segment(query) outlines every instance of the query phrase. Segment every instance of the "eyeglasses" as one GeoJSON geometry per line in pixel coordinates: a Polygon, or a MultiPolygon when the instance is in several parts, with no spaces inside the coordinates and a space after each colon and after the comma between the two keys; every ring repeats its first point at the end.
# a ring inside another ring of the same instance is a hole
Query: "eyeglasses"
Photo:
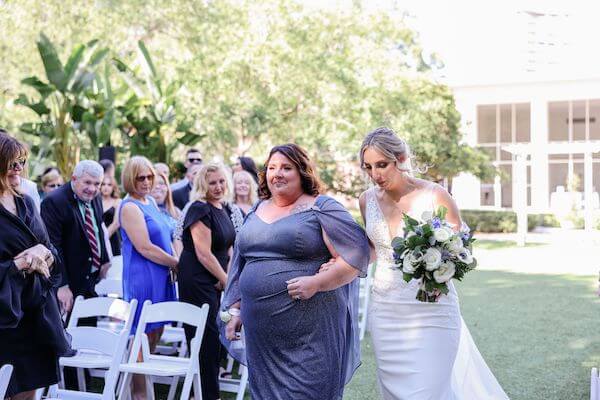
{"type": "Polygon", "coordinates": [[[136,181],[141,183],[147,180],[151,182],[154,180],[154,175],[143,175],[141,176],[137,176],[135,179],[136,181]]]}
{"type": "Polygon", "coordinates": [[[202,163],[202,158],[188,158],[187,161],[193,164],[200,163],[202,163]]]}
{"type": "Polygon", "coordinates": [[[9,165],[9,168],[12,170],[16,170],[20,168],[20,169],[24,169],[25,163],[26,163],[26,159],[19,159],[9,165]]]}
{"type": "Polygon", "coordinates": [[[57,188],[61,186],[61,184],[55,183],[51,184],[47,184],[44,186],[51,188],[57,188]]]}

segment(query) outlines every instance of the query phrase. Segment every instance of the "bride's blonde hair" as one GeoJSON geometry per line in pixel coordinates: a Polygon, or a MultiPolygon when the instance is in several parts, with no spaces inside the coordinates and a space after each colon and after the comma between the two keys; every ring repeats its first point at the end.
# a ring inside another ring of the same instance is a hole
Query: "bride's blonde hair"
{"type": "Polygon", "coordinates": [[[413,169],[411,161],[412,156],[409,145],[403,139],[399,138],[395,132],[390,128],[386,127],[379,127],[367,134],[363,142],[359,153],[360,159],[360,165],[364,170],[364,153],[368,147],[372,147],[382,154],[385,158],[396,163],[396,168],[401,171],[412,175],[413,169]],[[402,163],[399,159],[403,159],[402,163]]]}

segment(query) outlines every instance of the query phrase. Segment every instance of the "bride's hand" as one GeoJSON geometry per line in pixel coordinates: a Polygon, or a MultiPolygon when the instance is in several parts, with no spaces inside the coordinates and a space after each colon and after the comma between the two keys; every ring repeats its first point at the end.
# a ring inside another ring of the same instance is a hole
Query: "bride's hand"
{"type": "Polygon", "coordinates": [[[333,266],[335,262],[335,258],[330,258],[327,262],[322,264],[317,273],[324,272],[328,270],[333,266]]]}

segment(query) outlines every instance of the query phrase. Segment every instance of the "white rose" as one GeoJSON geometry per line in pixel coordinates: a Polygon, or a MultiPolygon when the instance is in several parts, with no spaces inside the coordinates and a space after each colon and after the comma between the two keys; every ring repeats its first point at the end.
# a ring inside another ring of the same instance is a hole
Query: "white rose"
{"type": "Polygon", "coordinates": [[[430,236],[429,239],[429,243],[431,246],[435,245],[436,241],[435,237],[434,236],[430,236]]]}
{"type": "Polygon", "coordinates": [[[433,247],[426,250],[425,254],[423,256],[423,260],[425,263],[425,267],[428,271],[432,271],[436,269],[440,265],[442,254],[437,248],[433,247]]]}
{"type": "Polygon", "coordinates": [[[430,211],[424,211],[421,216],[421,220],[426,222],[430,221],[433,217],[433,213],[430,211]]]}
{"type": "Polygon", "coordinates": [[[440,227],[442,228],[438,228],[434,229],[433,236],[438,242],[445,242],[451,238],[453,234],[452,230],[446,227],[440,227]]]}
{"type": "Polygon", "coordinates": [[[403,261],[402,270],[405,273],[409,274],[413,274],[416,270],[415,266],[413,265],[412,258],[412,254],[408,254],[404,257],[403,261]]]}
{"type": "Polygon", "coordinates": [[[446,261],[441,264],[439,268],[433,272],[433,276],[436,282],[440,283],[444,283],[449,281],[454,275],[456,269],[455,264],[451,261],[446,261]]]}
{"type": "Polygon", "coordinates": [[[409,231],[406,236],[406,240],[407,239],[413,236],[416,236],[416,233],[413,231],[409,231]]]}
{"type": "Polygon", "coordinates": [[[460,260],[461,261],[468,265],[472,263],[473,263],[473,258],[469,250],[465,248],[464,249],[457,254],[457,255],[460,260]]]}
{"type": "Polygon", "coordinates": [[[448,250],[455,254],[459,253],[463,248],[463,243],[461,238],[457,235],[452,237],[452,239],[448,242],[447,247],[448,245],[448,250]]]}

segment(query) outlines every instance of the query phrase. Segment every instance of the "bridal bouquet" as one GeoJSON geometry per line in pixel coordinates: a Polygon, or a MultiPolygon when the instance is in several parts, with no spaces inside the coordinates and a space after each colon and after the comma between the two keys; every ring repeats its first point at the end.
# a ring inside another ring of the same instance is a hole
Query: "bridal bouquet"
{"type": "Polygon", "coordinates": [[[449,294],[448,283],[452,278],[461,280],[465,274],[476,267],[476,261],[471,254],[473,239],[468,227],[464,224],[459,232],[455,232],[445,218],[447,209],[441,206],[435,213],[425,212],[419,221],[404,214],[404,237],[394,237],[392,244],[396,266],[402,270],[404,279],[407,283],[413,279],[420,279],[420,286],[416,296],[417,300],[424,302],[437,302],[442,294],[449,294]]]}

